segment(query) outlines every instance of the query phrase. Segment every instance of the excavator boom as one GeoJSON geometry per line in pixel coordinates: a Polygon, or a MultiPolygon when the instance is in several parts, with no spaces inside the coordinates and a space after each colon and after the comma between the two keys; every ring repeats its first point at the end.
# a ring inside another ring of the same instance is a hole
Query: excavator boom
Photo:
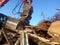
{"type": "Polygon", "coordinates": [[[32,0],[22,0],[23,3],[26,2],[32,3],[32,0]]]}

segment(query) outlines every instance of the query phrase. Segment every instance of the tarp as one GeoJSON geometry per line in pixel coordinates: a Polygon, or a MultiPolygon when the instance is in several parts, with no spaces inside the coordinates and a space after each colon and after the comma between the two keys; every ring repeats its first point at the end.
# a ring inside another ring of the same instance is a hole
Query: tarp
{"type": "Polygon", "coordinates": [[[55,34],[59,34],[60,36],[60,21],[56,21],[54,22],[53,22],[48,30],[48,32],[51,36],[52,35],[55,33],[55,34]]]}

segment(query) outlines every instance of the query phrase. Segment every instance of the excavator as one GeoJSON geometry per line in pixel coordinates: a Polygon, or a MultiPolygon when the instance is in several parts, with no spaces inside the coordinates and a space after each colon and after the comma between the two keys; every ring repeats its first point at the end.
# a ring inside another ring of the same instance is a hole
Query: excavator
{"type": "MultiPolygon", "coordinates": [[[[33,40],[32,42],[30,41],[28,42],[28,36],[27,32],[30,32],[35,33],[32,31],[34,29],[30,29],[31,27],[29,24],[29,20],[31,20],[31,16],[33,12],[33,9],[31,4],[32,2],[32,0],[26,1],[28,0],[22,0],[23,4],[23,12],[21,14],[21,18],[19,19],[12,18],[0,13],[0,38],[1,36],[0,41],[0,45],[29,45],[29,42],[30,42],[30,45],[33,41],[34,45],[35,43],[33,40]],[[28,29],[28,30],[32,30],[31,31],[24,31],[28,29]]],[[[1,0],[0,3],[0,7],[2,7],[9,1],[7,0],[1,0]]],[[[32,45],[33,45],[33,44],[32,43],[32,45]]]]}
{"type": "MultiPolygon", "coordinates": [[[[38,35],[40,34],[36,33],[36,30],[38,30],[36,27],[32,26],[29,24],[29,19],[30,21],[32,17],[31,16],[33,12],[33,6],[30,4],[32,4],[32,0],[22,0],[23,8],[22,6],[23,12],[21,12],[21,18],[19,19],[12,18],[0,13],[0,45],[54,45],[56,44],[59,45],[59,43],[57,42],[53,42],[54,41],[48,40],[51,38],[48,39],[44,38],[38,35]],[[54,43],[52,44],[52,43],[52,42],[54,43]]],[[[7,2],[8,4],[9,0],[0,0],[0,7],[3,7],[7,2]]]]}

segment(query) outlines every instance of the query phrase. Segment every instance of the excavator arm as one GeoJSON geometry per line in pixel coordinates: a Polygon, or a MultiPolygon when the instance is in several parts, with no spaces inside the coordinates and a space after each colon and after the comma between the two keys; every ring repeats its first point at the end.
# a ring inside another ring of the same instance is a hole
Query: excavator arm
{"type": "Polygon", "coordinates": [[[22,0],[23,3],[27,2],[32,3],[32,0],[22,0]]]}

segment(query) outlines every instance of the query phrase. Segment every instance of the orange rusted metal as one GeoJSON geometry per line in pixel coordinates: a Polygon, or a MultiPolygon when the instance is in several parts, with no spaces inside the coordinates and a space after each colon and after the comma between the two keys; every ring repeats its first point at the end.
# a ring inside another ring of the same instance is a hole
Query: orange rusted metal
{"type": "Polygon", "coordinates": [[[10,0],[0,0],[0,8],[2,6],[10,0]]]}

